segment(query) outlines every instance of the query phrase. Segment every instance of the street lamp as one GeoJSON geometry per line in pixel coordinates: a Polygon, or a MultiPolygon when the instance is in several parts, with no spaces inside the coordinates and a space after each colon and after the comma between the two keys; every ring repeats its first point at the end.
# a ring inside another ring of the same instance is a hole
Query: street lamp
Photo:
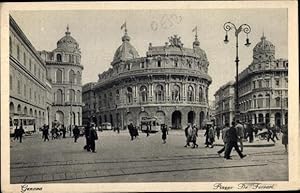
{"type": "Polygon", "coordinates": [[[230,22],[226,22],[223,27],[226,32],[224,43],[226,44],[229,42],[228,37],[228,30],[229,32],[232,28],[234,30],[236,39],[236,60],[235,58],[236,66],[236,77],[235,100],[235,120],[236,122],[239,118],[240,113],[239,110],[239,99],[238,82],[238,66],[239,62],[238,49],[238,34],[239,36],[240,32],[244,32],[247,36],[245,46],[249,47],[251,43],[249,41],[248,35],[251,31],[251,29],[249,25],[247,24],[243,24],[241,25],[237,28],[234,24],[230,22]]]}

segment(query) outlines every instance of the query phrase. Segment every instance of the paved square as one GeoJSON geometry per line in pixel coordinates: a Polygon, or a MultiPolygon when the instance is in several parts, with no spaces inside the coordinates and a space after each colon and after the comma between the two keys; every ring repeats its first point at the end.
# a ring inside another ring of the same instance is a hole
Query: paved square
{"type": "MultiPolygon", "coordinates": [[[[241,160],[235,151],[232,152],[233,160],[224,160],[224,158],[218,156],[217,152],[222,146],[216,146],[213,148],[205,148],[204,143],[203,131],[200,130],[198,140],[199,148],[184,148],[185,140],[184,131],[170,131],[167,140],[167,144],[162,144],[160,132],[152,134],[147,138],[145,133],[140,133],[139,137],[131,142],[128,131],[121,131],[119,134],[112,131],[106,131],[102,132],[98,132],[99,139],[96,143],[97,153],[86,152],[83,148],[85,141],[84,137],[79,138],[78,143],[74,143],[74,138],[59,139],[42,142],[41,135],[37,134],[25,138],[23,144],[16,141],[11,141],[11,183],[66,183],[91,182],[95,183],[108,182],[195,182],[228,181],[288,181],[288,155],[284,151],[284,147],[279,140],[274,146],[262,147],[244,147],[244,153],[249,156],[241,160]]],[[[217,144],[221,144],[221,140],[217,140],[217,144]]],[[[256,144],[262,143],[255,140],[256,144]]]]}

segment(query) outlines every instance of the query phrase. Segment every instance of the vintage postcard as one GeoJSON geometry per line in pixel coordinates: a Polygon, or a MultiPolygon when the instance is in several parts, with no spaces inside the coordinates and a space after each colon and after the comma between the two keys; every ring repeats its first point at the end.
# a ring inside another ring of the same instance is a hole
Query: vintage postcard
{"type": "Polygon", "coordinates": [[[300,190],[299,97],[298,26],[297,1],[259,1],[209,2],[167,1],[163,2],[98,2],[10,3],[0,4],[1,14],[1,191],[5,193],[74,192],[102,192],[255,191],[300,190]]]}

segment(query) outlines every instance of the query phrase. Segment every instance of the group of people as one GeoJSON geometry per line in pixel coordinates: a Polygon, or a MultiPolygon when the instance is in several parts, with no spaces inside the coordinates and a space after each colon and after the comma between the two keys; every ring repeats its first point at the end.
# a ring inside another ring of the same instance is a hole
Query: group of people
{"type": "Polygon", "coordinates": [[[25,130],[23,129],[23,125],[21,124],[20,126],[16,125],[16,127],[14,131],[14,140],[17,140],[15,139],[19,140],[20,143],[22,143],[22,138],[24,133],[25,135],[25,130]]]}
{"type": "Polygon", "coordinates": [[[192,125],[191,123],[185,128],[186,144],[184,147],[190,146],[190,143],[192,143],[192,148],[198,147],[197,141],[198,133],[198,128],[194,125],[192,125]]]}
{"type": "Polygon", "coordinates": [[[237,120],[237,123],[233,122],[232,123],[231,127],[229,127],[229,123],[225,123],[225,128],[223,128],[222,132],[222,136],[224,144],[223,148],[217,152],[220,156],[222,152],[226,152],[224,154],[224,158],[228,160],[228,159],[232,159],[230,155],[231,155],[232,148],[235,148],[236,153],[237,152],[241,159],[242,159],[247,156],[243,154],[243,139],[244,135],[243,131],[243,127],[240,122],[241,121],[237,120]],[[239,149],[238,142],[240,143],[241,149],[239,149]]]}
{"type": "Polygon", "coordinates": [[[86,141],[86,146],[85,144],[84,149],[88,151],[89,152],[97,153],[96,152],[96,150],[95,141],[98,140],[98,136],[97,134],[96,127],[95,123],[90,123],[92,124],[88,124],[85,128],[84,130],[84,134],[86,141]]]}

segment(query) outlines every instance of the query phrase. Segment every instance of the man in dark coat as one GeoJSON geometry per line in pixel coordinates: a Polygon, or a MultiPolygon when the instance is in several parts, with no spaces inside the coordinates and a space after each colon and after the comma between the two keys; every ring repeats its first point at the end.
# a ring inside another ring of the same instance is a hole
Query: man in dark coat
{"type": "Polygon", "coordinates": [[[248,138],[249,136],[249,142],[252,143],[254,138],[254,131],[253,126],[250,120],[247,127],[248,138]]]}
{"type": "Polygon", "coordinates": [[[85,128],[84,133],[86,140],[86,146],[85,144],[84,149],[87,149],[85,150],[90,151],[91,147],[90,149],[90,141],[89,137],[90,133],[90,123],[88,122],[87,126],[85,128]]]}
{"type": "Polygon", "coordinates": [[[162,137],[163,143],[164,145],[166,142],[166,140],[168,132],[167,125],[163,124],[161,124],[162,137]]]}
{"type": "Polygon", "coordinates": [[[95,148],[95,140],[98,140],[98,137],[97,132],[95,128],[95,123],[92,123],[92,127],[90,128],[89,137],[90,147],[93,153],[96,153],[95,148]]]}
{"type": "Polygon", "coordinates": [[[128,126],[129,133],[131,137],[131,140],[133,140],[134,134],[134,130],[133,132],[134,128],[132,123],[131,122],[128,126]]]}
{"type": "Polygon", "coordinates": [[[66,133],[66,128],[63,124],[62,127],[63,138],[66,138],[66,135],[65,137],[66,133]]]}
{"type": "Polygon", "coordinates": [[[18,141],[19,137],[19,132],[18,125],[16,125],[14,132],[14,140],[17,139],[18,141]]]}
{"type": "Polygon", "coordinates": [[[80,131],[77,125],[76,124],[73,130],[74,140],[75,144],[76,143],[78,138],[79,138],[80,131]]]}
{"type": "Polygon", "coordinates": [[[22,123],[19,129],[19,135],[20,143],[22,143],[22,137],[24,133],[25,135],[25,132],[23,128],[23,127],[22,123]]]}
{"type": "Polygon", "coordinates": [[[49,142],[49,136],[48,138],[49,134],[49,126],[45,125],[44,124],[43,131],[42,130],[43,134],[44,141],[48,140],[49,142]]]}
{"type": "Polygon", "coordinates": [[[234,147],[236,151],[239,155],[242,160],[246,155],[243,155],[238,146],[238,138],[237,131],[235,127],[236,126],[235,122],[232,122],[232,127],[227,131],[228,135],[228,143],[225,145],[228,146],[224,149],[226,149],[225,155],[225,159],[231,159],[230,155],[233,147],[234,147]]]}

